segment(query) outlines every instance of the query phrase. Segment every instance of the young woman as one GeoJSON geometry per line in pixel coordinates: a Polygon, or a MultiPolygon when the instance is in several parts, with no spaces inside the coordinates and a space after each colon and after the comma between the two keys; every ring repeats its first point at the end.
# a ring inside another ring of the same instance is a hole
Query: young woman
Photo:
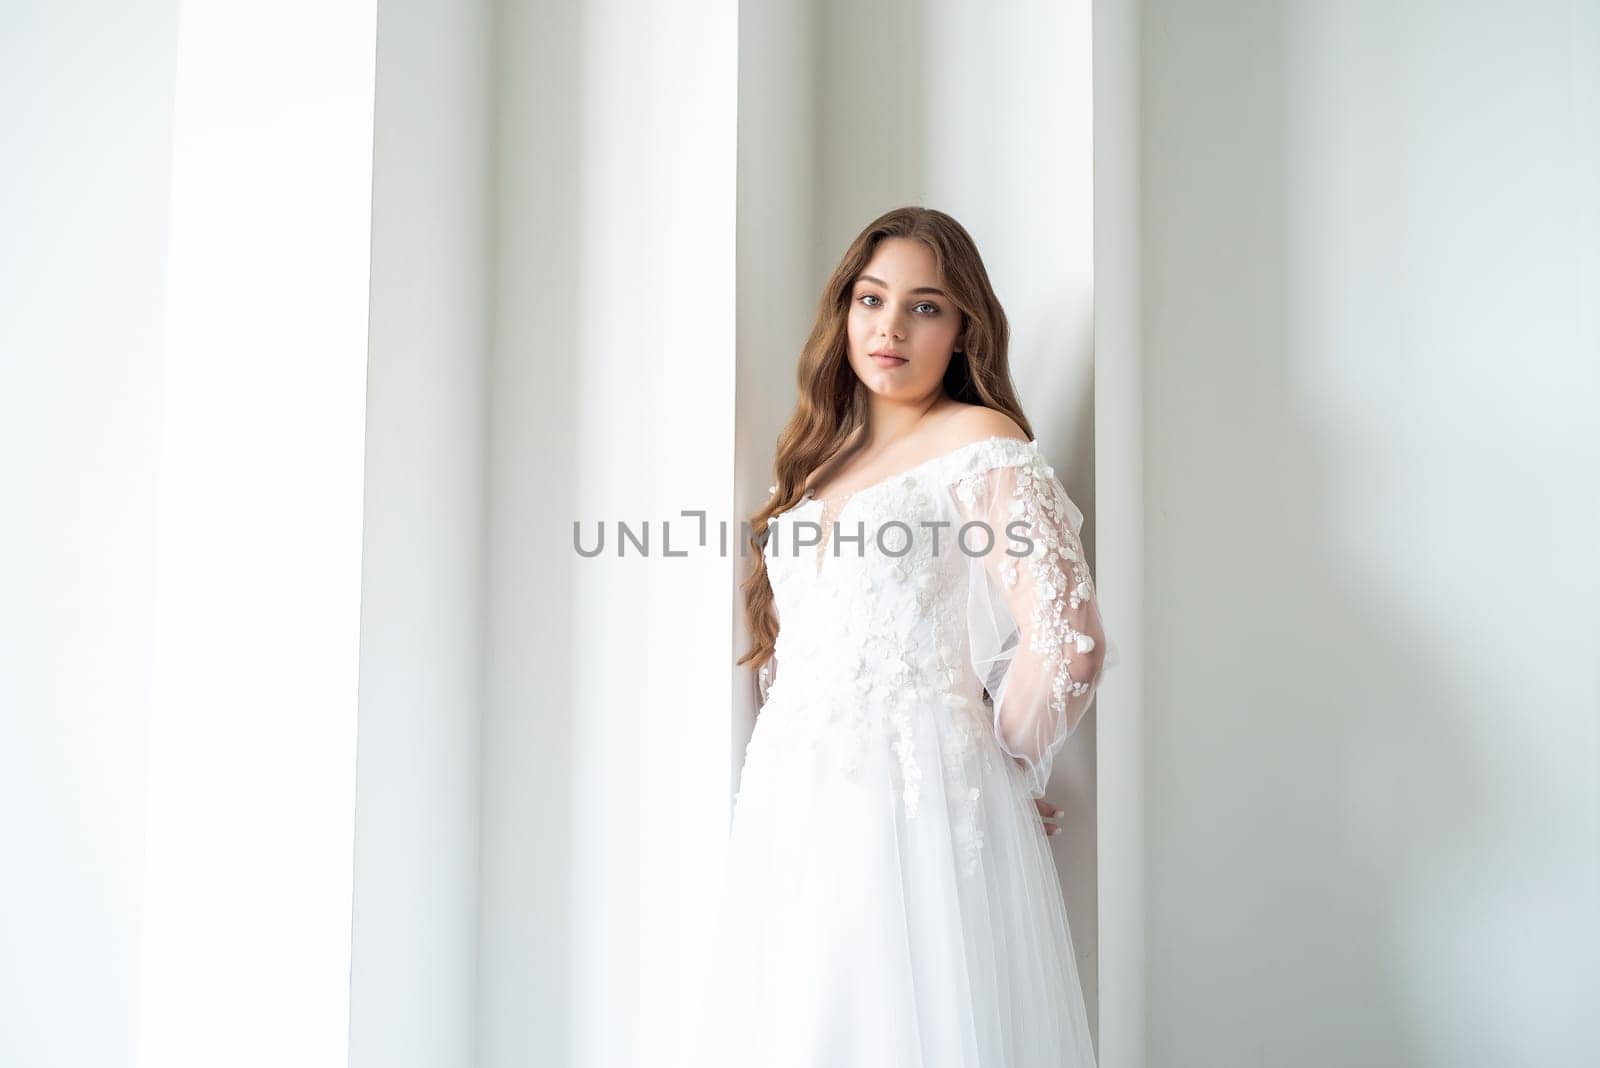
{"type": "Polygon", "coordinates": [[[829,280],[799,363],[799,405],[778,442],[772,498],[753,518],[754,566],[744,589],[755,642],[741,662],[759,664],[760,712],[746,754],[734,812],[723,931],[726,1065],[998,1068],[1092,1066],[1094,1057],[1058,876],[1046,837],[1060,811],[1042,799],[1054,755],[1084,717],[1106,662],[1107,645],[1079,535],[1082,520],[1032,436],[1007,371],[1007,322],[970,235],[944,212],[912,207],[888,212],[855,238],[829,280]]]}

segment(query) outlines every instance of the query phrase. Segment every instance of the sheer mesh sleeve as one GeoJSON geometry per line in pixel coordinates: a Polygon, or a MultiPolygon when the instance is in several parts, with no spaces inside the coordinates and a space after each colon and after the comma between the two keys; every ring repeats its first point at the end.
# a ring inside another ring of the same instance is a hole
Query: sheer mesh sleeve
{"type": "Polygon", "coordinates": [[[958,478],[950,487],[960,516],[960,548],[968,564],[968,635],[973,668],[993,700],[993,728],[1001,748],[1024,770],[1031,798],[1043,796],[1054,757],[1085,716],[1098,686],[1108,650],[1092,579],[1079,536],[1083,517],[1032,443],[1002,439],[989,464],[958,478]]]}

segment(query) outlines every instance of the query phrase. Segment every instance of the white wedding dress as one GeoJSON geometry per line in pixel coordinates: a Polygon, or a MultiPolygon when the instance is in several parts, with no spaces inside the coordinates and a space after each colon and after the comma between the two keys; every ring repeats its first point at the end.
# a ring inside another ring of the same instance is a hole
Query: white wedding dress
{"type": "Polygon", "coordinates": [[[837,500],[806,499],[770,523],[765,553],[780,626],[774,657],[761,671],[763,702],[746,754],[733,817],[719,950],[722,1064],[752,1068],[1088,1068],[1096,1063],[1056,866],[1036,807],[1057,751],[1085,714],[1109,652],[1080,538],[1081,516],[1033,442],[990,436],[837,500]]]}

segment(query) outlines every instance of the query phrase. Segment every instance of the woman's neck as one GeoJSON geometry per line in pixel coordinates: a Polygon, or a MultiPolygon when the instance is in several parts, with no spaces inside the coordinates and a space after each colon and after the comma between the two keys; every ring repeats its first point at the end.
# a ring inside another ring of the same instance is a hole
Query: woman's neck
{"type": "Polygon", "coordinates": [[[940,390],[930,398],[914,401],[892,401],[874,395],[869,402],[867,423],[859,437],[863,451],[874,452],[911,433],[925,418],[949,407],[954,402],[940,390]]]}

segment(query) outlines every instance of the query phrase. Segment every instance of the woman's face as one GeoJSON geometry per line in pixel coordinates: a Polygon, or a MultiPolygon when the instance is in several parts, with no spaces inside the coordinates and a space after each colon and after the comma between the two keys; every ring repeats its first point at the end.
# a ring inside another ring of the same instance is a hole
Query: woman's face
{"type": "Polygon", "coordinates": [[[853,283],[848,321],[849,362],[856,374],[871,392],[888,398],[914,400],[926,397],[938,390],[958,340],[962,314],[947,296],[931,250],[923,242],[902,238],[881,239],[870,261],[853,283]],[[895,358],[874,353],[892,353],[895,358]]]}

